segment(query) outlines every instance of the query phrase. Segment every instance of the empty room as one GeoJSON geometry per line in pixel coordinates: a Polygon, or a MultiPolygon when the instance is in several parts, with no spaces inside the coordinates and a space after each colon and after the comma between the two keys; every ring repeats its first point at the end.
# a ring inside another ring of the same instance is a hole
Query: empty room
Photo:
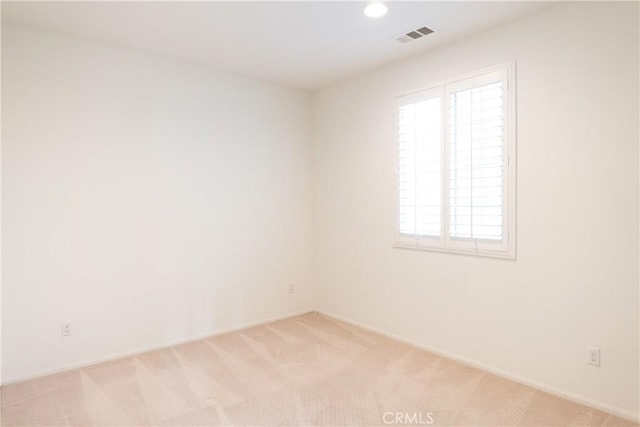
{"type": "Polygon", "coordinates": [[[638,426],[640,393],[640,67],[640,1],[1,1],[1,247],[0,426],[638,426]]]}

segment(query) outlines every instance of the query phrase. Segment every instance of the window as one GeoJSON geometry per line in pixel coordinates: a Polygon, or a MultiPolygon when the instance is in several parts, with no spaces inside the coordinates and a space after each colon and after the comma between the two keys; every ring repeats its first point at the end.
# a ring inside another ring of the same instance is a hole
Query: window
{"type": "Polygon", "coordinates": [[[509,258],[515,258],[515,95],[514,64],[508,64],[398,98],[397,123],[398,155],[398,209],[396,246],[509,258]]]}

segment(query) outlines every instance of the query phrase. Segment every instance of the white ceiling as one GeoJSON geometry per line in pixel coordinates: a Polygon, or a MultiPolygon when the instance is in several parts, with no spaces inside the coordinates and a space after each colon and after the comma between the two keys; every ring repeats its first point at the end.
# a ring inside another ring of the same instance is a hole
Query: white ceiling
{"type": "Polygon", "coordinates": [[[150,2],[2,2],[2,21],[16,22],[131,47],[144,49],[197,62],[260,79],[295,87],[313,89],[443,44],[491,26],[515,19],[549,6],[552,2],[411,2],[387,1],[389,13],[380,19],[367,18],[362,12],[366,2],[334,1],[247,2],[243,1],[205,2],[154,1],[150,2]],[[394,37],[424,25],[436,31],[431,35],[404,45],[396,42],[394,37]]]}

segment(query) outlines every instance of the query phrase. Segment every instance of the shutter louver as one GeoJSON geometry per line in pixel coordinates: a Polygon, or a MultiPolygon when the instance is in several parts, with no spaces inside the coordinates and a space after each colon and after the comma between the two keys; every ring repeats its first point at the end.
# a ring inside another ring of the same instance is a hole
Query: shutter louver
{"type": "Polygon", "coordinates": [[[451,93],[449,97],[449,228],[450,238],[496,240],[502,240],[503,234],[503,93],[502,82],[496,82],[451,93]]]}

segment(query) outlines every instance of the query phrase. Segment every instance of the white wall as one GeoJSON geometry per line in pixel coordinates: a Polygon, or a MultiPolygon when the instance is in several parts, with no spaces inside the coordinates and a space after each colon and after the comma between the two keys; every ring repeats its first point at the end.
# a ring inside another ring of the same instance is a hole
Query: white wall
{"type": "Polygon", "coordinates": [[[198,336],[249,323],[311,309],[311,154],[308,94],[218,72],[205,68],[143,53],[2,24],[2,105],[3,305],[2,315],[3,381],[7,382],[77,364],[198,336]],[[73,337],[60,337],[60,322],[72,322],[73,337]],[[295,283],[295,294],[288,295],[288,283],[295,283]]]}
{"type": "Polygon", "coordinates": [[[510,374],[633,417],[638,411],[638,113],[638,3],[575,3],[555,6],[540,13],[320,91],[313,98],[315,141],[315,259],[319,309],[510,374]],[[440,81],[511,60],[517,60],[518,124],[517,261],[511,261],[460,255],[394,249],[394,97],[440,81]],[[586,364],[587,345],[601,346],[602,366],[598,368],[586,364]]]}

